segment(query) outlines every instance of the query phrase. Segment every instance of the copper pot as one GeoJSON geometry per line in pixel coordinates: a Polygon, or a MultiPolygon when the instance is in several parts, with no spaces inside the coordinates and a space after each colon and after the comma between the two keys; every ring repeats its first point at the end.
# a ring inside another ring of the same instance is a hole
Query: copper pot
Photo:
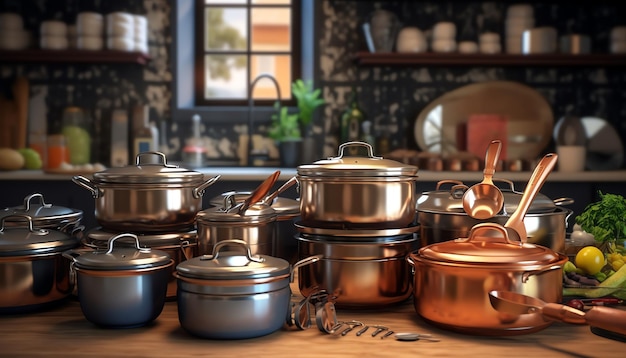
{"type": "Polygon", "coordinates": [[[546,321],[539,312],[513,317],[498,312],[490,305],[489,292],[494,290],[515,292],[539,298],[547,302],[560,302],[562,298],[562,266],[567,260],[567,256],[542,246],[523,242],[510,238],[505,227],[491,223],[483,223],[473,227],[468,238],[463,238],[429,245],[410,254],[407,260],[415,267],[414,282],[414,306],[417,313],[426,321],[443,328],[464,333],[483,335],[514,335],[539,331],[552,323],[546,321]]]}

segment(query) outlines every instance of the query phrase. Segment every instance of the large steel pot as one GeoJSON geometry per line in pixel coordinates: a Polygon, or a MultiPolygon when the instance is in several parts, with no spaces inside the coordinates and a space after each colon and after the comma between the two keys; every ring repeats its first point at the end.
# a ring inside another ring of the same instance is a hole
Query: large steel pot
{"type": "Polygon", "coordinates": [[[198,253],[202,255],[211,254],[216,244],[221,241],[235,239],[242,240],[248,244],[253,254],[257,254],[274,256],[277,230],[277,212],[270,206],[263,203],[256,203],[251,205],[243,212],[239,211],[241,202],[237,203],[234,196],[227,197],[223,207],[212,207],[199,211],[196,217],[196,223],[198,235],[198,253]]]}
{"type": "MultiPolygon", "coordinates": [[[[512,181],[494,178],[494,182],[503,182],[508,184],[509,188],[501,189],[505,199],[503,211],[491,218],[482,220],[472,218],[466,214],[462,205],[462,195],[468,187],[458,180],[442,180],[437,183],[436,190],[422,193],[417,202],[417,221],[420,227],[420,234],[421,246],[425,246],[462,237],[468,237],[470,231],[473,226],[480,223],[489,222],[504,225],[519,205],[522,193],[515,191],[512,181]],[[448,189],[441,189],[441,187],[448,184],[452,186],[448,189]]],[[[564,253],[565,247],[566,230],[568,225],[568,218],[573,214],[572,210],[562,207],[562,205],[571,204],[574,199],[564,198],[552,200],[542,194],[537,194],[523,220],[528,234],[528,242],[544,246],[558,252],[564,253]]]]}
{"type": "Polygon", "coordinates": [[[416,199],[415,186],[418,167],[374,156],[372,147],[368,143],[356,142],[348,142],[340,145],[338,156],[297,167],[297,177],[300,187],[300,204],[301,220],[309,226],[321,226],[338,223],[353,227],[405,227],[414,224],[416,199]],[[362,145],[368,149],[368,157],[344,156],[344,149],[362,145]]]}
{"type": "Polygon", "coordinates": [[[25,215],[14,215],[1,218],[0,241],[0,313],[24,313],[44,309],[57,304],[70,295],[72,290],[69,271],[70,263],[61,255],[64,251],[78,246],[79,242],[77,238],[57,230],[38,228],[34,228],[32,217],[25,215]],[[11,226],[5,225],[8,221],[12,222],[11,226]]]}
{"type": "Polygon", "coordinates": [[[95,216],[98,223],[107,229],[115,231],[148,232],[171,232],[180,230],[185,231],[193,228],[195,216],[202,207],[202,198],[205,189],[219,179],[219,175],[205,181],[202,173],[167,164],[165,154],[158,152],[143,152],[136,156],[136,165],[109,169],[93,174],[93,181],[83,176],[73,176],[72,181],[89,190],[95,199],[95,216]],[[160,160],[155,164],[155,157],[160,160]]]}
{"type": "Polygon", "coordinates": [[[407,260],[414,266],[414,306],[417,313],[428,322],[446,329],[464,333],[479,335],[514,335],[539,331],[552,323],[546,321],[540,313],[532,313],[514,317],[499,313],[491,306],[488,293],[493,290],[517,292],[554,303],[560,302],[562,298],[562,266],[567,260],[566,256],[543,246],[520,242],[516,239],[510,238],[506,229],[499,224],[485,223],[474,226],[468,237],[429,245],[410,254],[407,260]]]}
{"type": "Polygon", "coordinates": [[[58,206],[45,202],[43,195],[39,193],[34,193],[25,197],[22,206],[8,207],[0,211],[0,219],[7,218],[5,224],[7,227],[16,225],[23,226],[23,220],[18,216],[25,215],[30,217],[32,221],[33,227],[57,230],[72,235],[78,235],[84,229],[80,224],[84,213],[80,210],[58,206]],[[11,219],[9,216],[19,215],[11,219]]]}
{"type": "Polygon", "coordinates": [[[175,275],[178,280],[178,315],[181,326],[190,333],[200,337],[216,339],[239,339],[263,336],[279,330],[283,325],[289,312],[291,295],[290,284],[295,268],[317,261],[320,257],[310,257],[298,262],[291,268],[286,260],[266,255],[253,255],[247,243],[241,240],[225,240],[215,245],[212,255],[204,255],[185,261],[177,266],[175,275]],[[228,245],[239,248],[233,252],[224,250],[228,245]],[[245,251],[242,255],[241,248],[245,251]]]}
{"type": "MultiPolygon", "coordinates": [[[[188,232],[160,233],[134,233],[137,237],[142,248],[148,248],[165,252],[173,259],[175,265],[198,255],[197,232],[193,230],[188,232]]],[[[112,232],[100,228],[96,228],[88,231],[81,240],[82,246],[94,250],[107,248],[109,240],[120,233],[112,232]]],[[[168,281],[166,299],[172,300],[176,298],[176,279],[171,275],[168,281]]],[[[117,240],[116,245],[122,247],[135,247],[135,240],[133,237],[127,236],[117,240]]],[[[174,273],[174,266],[171,266],[171,272],[174,273]]]]}
{"type": "Polygon", "coordinates": [[[72,260],[71,268],[75,275],[81,309],[86,319],[97,325],[105,327],[133,327],[142,326],[155,320],[160,314],[164,306],[168,282],[175,261],[165,252],[148,248],[142,248],[136,235],[128,233],[122,233],[109,239],[107,248],[90,251],[80,250],[69,250],[62,254],[72,260]],[[135,240],[135,246],[130,248],[115,245],[116,240],[129,237],[135,240]]]}
{"type": "Polygon", "coordinates": [[[306,296],[319,289],[324,289],[335,297],[335,302],[338,307],[353,308],[376,308],[401,302],[407,299],[412,294],[411,273],[410,267],[406,261],[407,255],[417,248],[417,237],[413,234],[400,236],[359,238],[358,242],[351,237],[310,235],[302,234],[297,238],[299,257],[307,257],[313,255],[323,255],[320,261],[300,269],[298,275],[299,290],[306,296]]]}

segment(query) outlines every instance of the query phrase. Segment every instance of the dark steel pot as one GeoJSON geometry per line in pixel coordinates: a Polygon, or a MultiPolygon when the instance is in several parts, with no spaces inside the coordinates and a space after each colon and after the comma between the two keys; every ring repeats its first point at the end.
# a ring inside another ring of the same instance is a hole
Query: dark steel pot
{"type": "Polygon", "coordinates": [[[73,260],[72,269],[76,276],[76,281],[81,309],[86,319],[99,326],[117,328],[133,327],[142,326],[153,321],[159,316],[163,309],[167,290],[167,286],[175,261],[165,252],[148,248],[141,248],[137,236],[133,234],[124,233],[110,238],[107,249],[94,251],[74,250],[66,251],[63,255],[73,260]],[[115,241],[124,237],[132,237],[135,241],[135,248],[115,247],[115,241]]]}
{"type": "Polygon", "coordinates": [[[0,313],[23,313],[41,310],[57,304],[70,295],[72,291],[69,272],[70,264],[62,255],[64,251],[78,246],[80,242],[76,238],[62,232],[50,229],[34,228],[31,216],[22,215],[14,215],[2,218],[2,228],[0,232],[0,313]],[[12,222],[11,226],[4,225],[8,220],[12,222]]]}
{"type": "MultiPolygon", "coordinates": [[[[198,255],[197,238],[197,231],[192,231],[176,233],[134,233],[137,237],[142,248],[148,248],[161,251],[167,253],[174,261],[175,265],[198,255]]],[[[107,231],[100,228],[96,228],[87,232],[81,241],[83,247],[94,250],[107,248],[110,239],[119,234],[114,232],[107,231]]],[[[169,276],[166,298],[170,300],[176,299],[176,292],[177,284],[174,275],[169,276]]],[[[122,237],[115,243],[120,247],[135,247],[135,241],[133,237],[122,237]]],[[[174,272],[175,267],[171,266],[171,273],[174,272]]]]}
{"type": "Polygon", "coordinates": [[[205,181],[202,173],[167,164],[165,154],[158,152],[144,152],[137,156],[135,166],[112,168],[93,174],[93,180],[80,176],[73,176],[73,182],[90,191],[95,201],[95,217],[99,224],[108,230],[124,232],[164,232],[185,231],[193,229],[195,216],[202,207],[202,198],[205,189],[219,179],[219,175],[205,181]],[[153,156],[144,163],[141,158],[153,156]],[[155,163],[155,156],[159,159],[160,163],[155,163]]]}
{"type": "Polygon", "coordinates": [[[6,219],[5,224],[7,227],[16,225],[23,226],[23,221],[19,218],[19,215],[26,215],[30,217],[32,221],[33,227],[56,230],[72,235],[77,235],[84,229],[80,225],[83,215],[81,210],[57,206],[45,202],[43,195],[39,193],[34,193],[25,197],[22,206],[10,207],[6,208],[0,212],[0,219],[11,216],[18,215],[17,217],[6,219]]]}
{"type": "MultiPolygon", "coordinates": [[[[494,178],[494,182],[506,182],[511,188],[502,190],[505,200],[503,211],[492,218],[486,219],[475,219],[466,214],[462,206],[462,195],[468,187],[458,180],[444,180],[437,183],[436,190],[422,193],[417,202],[417,221],[420,227],[420,238],[422,247],[430,244],[442,242],[468,236],[473,226],[477,224],[488,222],[504,225],[518,205],[522,195],[514,189],[511,181],[494,178]],[[447,184],[451,184],[450,189],[444,190],[439,188],[447,184]]],[[[564,253],[566,232],[568,224],[568,218],[572,215],[573,211],[562,206],[574,202],[569,198],[564,198],[552,200],[543,195],[538,194],[524,218],[524,225],[527,231],[528,242],[544,246],[558,252],[564,253]]]]}
{"type": "Polygon", "coordinates": [[[488,293],[493,290],[515,292],[539,298],[547,302],[558,303],[562,298],[562,285],[563,265],[567,260],[566,256],[543,246],[520,242],[509,238],[508,233],[501,225],[486,223],[475,226],[468,237],[429,245],[410,254],[407,260],[414,266],[414,306],[417,313],[429,323],[454,331],[477,335],[515,335],[536,332],[550,325],[552,321],[546,321],[539,312],[526,314],[516,317],[500,313],[491,306],[488,293]]]}
{"type": "Polygon", "coordinates": [[[355,227],[405,227],[414,224],[416,199],[415,188],[418,168],[398,162],[374,156],[372,147],[368,143],[356,142],[348,142],[340,145],[338,157],[322,160],[306,165],[302,165],[297,168],[297,177],[300,187],[300,209],[302,222],[313,227],[339,223],[355,227]],[[368,151],[368,157],[344,156],[344,148],[364,145],[368,151]]]}
{"type": "Polygon", "coordinates": [[[199,337],[217,339],[238,339],[251,338],[266,335],[279,330],[284,324],[289,311],[291,295],[290,284],[293,277],[293,270],[299,267],[316,261],[320,257],[311,257],[300,261],[291,268],[287,260],[265,255],[253,255],[247,243],[241,240],[225,240],[217,243],[212,254],[193,258],[178,265],[175,274],[178,280],[178,315],[181,326],[190,333],[199,337]],[[225,251],[226,246],[239,247],[238,251],[225,251]],[[243,255],[241,248],[246,251],[243,255]]]}
{"type": "Polygon", "coordinates": [[[369,238],[360,238],[356,242],[353,237],[348,238],[301,234],[298,238],[298,249],[300,257],[308,257],[314,255],[323,255],[319,262],[303,267],[299,270],[298,279],[299,288],[303,295],[307,296],[317,290],[322,289],[336,297],[335,302],[338,307],[351,308],[377,308],[398,303],[407,299],[412,294],[411,273],[410,268],[406,261],[407,255],[417,248],[417,238],[414,234],[404,236],[369,238]]]}

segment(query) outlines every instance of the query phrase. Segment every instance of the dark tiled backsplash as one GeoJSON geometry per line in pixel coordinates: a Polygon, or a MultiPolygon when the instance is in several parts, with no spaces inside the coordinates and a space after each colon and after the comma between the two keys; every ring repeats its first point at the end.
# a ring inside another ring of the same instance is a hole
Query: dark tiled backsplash
{"type": "MultiPolygon", "coordinates": [[[[389,132],[391,149],[401,148],[418,149],[413,136],[414,121],[422,109],[430,102],[447,92],[468,84],[492,80],[510,80],[527,84],[543,94],[553,108],[555,120],[567,113],[605,118],[617,129],[622,139],[626,139],[626,66],[606,68],[586,67],[521,67],[471,66],[445,67],[440,66],[394,67],[389,66],[359,67],[352,60],[353,54],[366,49],[360,26],[374,9],[385,8],[397,14],[403,25],[429,29],[435,22],[445,20],[454,21],[459,29],[459,38],[473,38],[485,30],[501,32],[502,20],[506,10],[507,2],[484,2],[340,1],[320,0],[323,20],[315,21],[321,26],[316,44],[319,55],[315,75],[328,104],[318,113],[320,118],[316,123],[316,136],[320,137],[323,147],[319,157],[335,155],[339,142],[339,120],[348,103],[352,86],[357,88],[361,107],[374,125],[374,133],[389,132]]],[[[168,150],[173,159],[180,159],[180,150],[191,131],[186,124],[171,122],[172,76],[170,45],[172,29],[169,23],[171,8],[167,0],[112,2],[121,7],[103,9],[105,2],[67,1],[62,5],[46,9],[33,5],[41,2],[19,2],[15,0],[6,2],[0,10],[29,8],[25,24],[36,31],[38,22],[51,17],[72,21],[67,14],[83,9],[105,13],[115,10],[146,14],[150,22],[149,44],[151,53],[159,55],[146,66],[107,64],[79,65],[39,64],[2,64],[2,90],[6,91],[11,78],[24,74],[31,82],[32,91],[47,90],[46,102],[49,126],[53,126],[61,110],[70,103],[91,109],[97,131],[106,133],[111,111],[116,108],[129,108],[140,101],[151,105],[151,116],[166,132],[168,150]]],[[[555,26],[561,34],[570,31],[582,31],[591,34],[594,52],[605,52],[609,30],[623,21],[615,6],[623,10],[623,5],[546,3],[534,3],[538,24],[555,26]]],[[[221,158],[236,156],[241,125],[210,125],[205,118],[202,134],[212,156],[221,158]]],[[[105,139],[100,152],[108,153],[105,139]]]]}

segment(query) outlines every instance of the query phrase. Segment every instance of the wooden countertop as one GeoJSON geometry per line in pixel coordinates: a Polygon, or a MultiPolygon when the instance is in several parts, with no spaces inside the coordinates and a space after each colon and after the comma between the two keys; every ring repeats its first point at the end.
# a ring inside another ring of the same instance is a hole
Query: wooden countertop
{"type": "Polygon", "coordinates": [[[151,324],[142,328],[120,329],[106,329],[97,327],[85,319],[76,298],[72,297],[58,307],[42,312],[19,315],[0,316],[0,356],[5,357],[177,357],[207,356],[216,357],[272,357],[276,358],[293,357],[438,357],[608,357],[622,354],[626,347],[625,343],[597,336],[590,331],[588,326],[571,325],[558,322],[539,332],[524,335],[504,337],[484,337],[459,334],[440,329],[426,323],[417,316],[410,301],[394,307],[375,311],[337,310],[338,319],[346,321],[354,319],[369,325],[382,324],[397,332],[430,333],[442,341],[438,342],[419,341],[413,342],[396,341],[393,336],[383,339],[371,336],[372,328],[359,337],[355,335],[355,330],[346,335],[321,333],[315,325],[304,331],[283,329],[263,337],[241,340],[211,340],[194,337],[182,329],[178,320],[176,302],[167,302],[161,315],[151,324]]]}

